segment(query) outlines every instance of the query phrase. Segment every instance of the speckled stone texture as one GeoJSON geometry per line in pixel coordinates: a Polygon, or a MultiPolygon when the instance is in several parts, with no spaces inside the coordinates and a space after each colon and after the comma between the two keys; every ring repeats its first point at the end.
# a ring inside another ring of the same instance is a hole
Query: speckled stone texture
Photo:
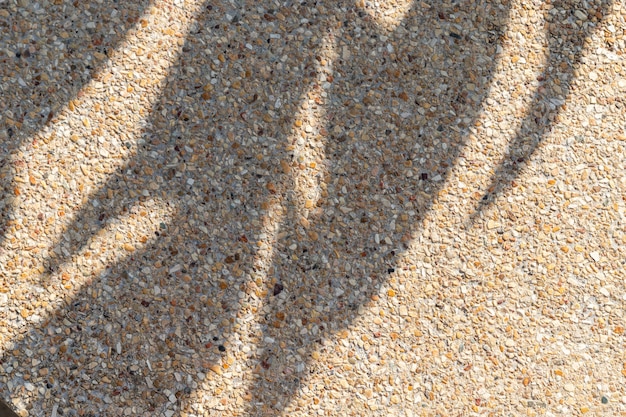
{"type": "Polygon", "coordinates": [[[381,416],[626,415],[625,307],[626,303],[626,37],[626,5],[616,0],[269,1],[223,0],[130,1],[0,0],[0,395],[22,416],[381,416]]]}

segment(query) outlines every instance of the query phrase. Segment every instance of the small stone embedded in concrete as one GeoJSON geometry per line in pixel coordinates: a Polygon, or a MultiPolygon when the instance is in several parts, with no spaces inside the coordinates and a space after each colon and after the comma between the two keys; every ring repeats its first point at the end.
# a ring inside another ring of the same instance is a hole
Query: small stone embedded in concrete
{"type": "Polygon", "coordinates": [[[6,1],[0,9],[0,269],[0,393],[22,416],[119,415],[137,416],[280,415],[509,415],[619,414],[626,412],[623,348],[625,229],[625,111],[624,8],[619,2],[421,1],[352,2],[159,0],[130,2],[6,1]]]}

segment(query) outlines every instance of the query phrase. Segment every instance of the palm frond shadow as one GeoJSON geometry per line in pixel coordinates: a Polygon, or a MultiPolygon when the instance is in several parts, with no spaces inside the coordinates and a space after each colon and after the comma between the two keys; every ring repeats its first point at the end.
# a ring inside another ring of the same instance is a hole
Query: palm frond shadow
{"type": "Polygon", "coordinates": [[[20,148],[28,147],[41,138],[36,137],[38,132],[55,121],[64,106],[79,95],[82,87],[91,80],[106,63],[109,54],[115,50],[151,3],[149,0],[134,0],[120,5],[116,0],[106,0],[98,2],[56,1],[43,6],[36,2],[3,2],[0,9],[6,13],[0,14],[0,42],[3,52],[0,56],[3,80],[0,90],[2,94],[0,108],[0,247],[5,237],[5,232],[14,207],[14,171],[29,165],[19,155],[20,148]]]}
{"type": "Polygon", "coordinates": [[[578,3],[567,0],[553,2],[544,14],[548,29],[548,55],[545,70],[538,78],[540,83],[525,117],[512,141],[508,145],[507,153],[498,166],[475,211],[470,217],[470,223],[476,221],[482,212],[492,205],[497,197],[508,189],[533,156],[544,139],[551,131],[559,114],[563,109],[571,91],[575,72],[580,65],[585,49],[585,42],[600,25],[604,16],[608,14],[614,2],[601,0],[586,3],[584,9],[580,11],[578,3]],[[581,25],[580,20],[575,14],[581,11],[590,18],[581,25]],[[568,37],[560,36],[566,32],[570,33],[568,37]],[[573,51],[573,56],[565,56],[573,51]]]}
{"type": "MultiPolygon", "coordinates": [[[[94,368],[89,377],[99,382],[66,406],[98,414],[145,397],[154,413],[170,408],[166,389],[184,403],[201,382],[198,375],[242,355],[234,333],[242,330],[241,316],[259,315],[258,326],[245,329],[263,352],[255,361],[252,380],[246,389],[248,415],[281,414],[301,385],[311,353],[322,339],[348,327],[388,277],[407,246],[463,146],[464,132],[448,128],[472,123],[489,91],[498,37],[506,23],[508,8],[487,2],[462,1],[452,4],[433,2],[427,8],[416,4],[395,31],[384,31],[352,3],[296,4],[276,10],[273,2],[256,1],[243,5],[232,22],[225,21],[228,2],[213,2],[199,18],[198,33],[188,34],[180,62],[171,70],[170,83],[151,113],[145,143],[137,155],[89,197],[101,205],[85,204],[70,227],[81,234],[85,223],[99,230],[152,198],[166,196],[174,207],[174,217],[151,236],[144,248],[105,270],[66,307],[21,339],[13,353],[48,345],[52,354],[38,366],[53,368],[52,396],[84,386],[77,368],[55,368],[56,361],[88,363],[104,361],[109,369],[94,368]],[[293,149],[300,135],[292,125],[304,106],[319,106],[325,118],[319,125],[323,169],[315,177],[321,193],[304,224],[296,192],[298,179],[285,169],[282,160],[294,171],[302,167],[293,149]],[[306,53],[331,34],[340,54],[332,64],[332,86],[323,100],[317,72],[323,57],[306,53]],[[276,14],[281,12],[283,31],[294,36],[291,40],[269,37],[276,14]],[[244,74],[238,85],[219,77],[226,65],[233,65],[244,74]],[[269,227],[276,231],[271,247],[257,245],[269,227]],[[253,55],[245,51],[255,31],[261,40],[253,55]],[[486,32],[467,16],[478,7],[486,32]],[[207,79],[217,78],[209,98],[201,89],[207,79]],[[351,178],[368,169],[369,179],[356,183],[351,178]],[[394,40],[397,49],[390,52],[383,37],[394,40]],[[294,367],[291,359],[298,355],[305,368],[294,367]],[[55,332],[57,328],[70,328],[70,336],[55,332]],[[213,59],[218,53],[228,58],[220,64],[213,59]],[[146,359],[157,357],[149,369],[144,366],[146,359]],[[471,91],[465,87],[469,79],[474,85],[471,91]],[[206,56],[208,44],[214,57],[206,56]]],[[[94,233],[63,244],[70,256],[54,255],[47,261],[50,271],[57,272],[71,263],[71,257],[86,247],[94,233]]],[[[42,409],[47,402],[43,398],[31,407],[42,409]]],[[[15,360],[28,360],[22,353],[15,360]]]]}

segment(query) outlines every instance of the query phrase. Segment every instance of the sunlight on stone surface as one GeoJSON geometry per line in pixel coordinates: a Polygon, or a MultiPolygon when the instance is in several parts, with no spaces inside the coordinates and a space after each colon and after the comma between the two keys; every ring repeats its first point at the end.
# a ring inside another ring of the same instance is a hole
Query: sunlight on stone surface
{"type": "Polygon", "coordinates": [[[367,13],[380,27],[390,31],[395,30],[402,22],[411,8],[429,8],[430,6],[422,2],[415,2],[415,0],[403,0],[392,2],[381,0],[382,1],[356,0],[356,5],[367,13]]]}
{"type": "MultiPolygon", "coordinates": [[[[325,169],[327,161],[315,159],[324,157],[325,139],[328,134],[325,123],[326,109],[328,105],[328,96],[332,94],[332,86],[333,62],[337,55],[332,32],[322,39],[318,52],[321,59],[316,62],[316,82],[301,98],[301,109],[294,117],[293,128],[285,146],[287,151],[293,153],[293,161],[280,161],[285,179],[283,183],[276,186],[282,191],[277,193],[292,196],[290,201],[278,200],[267,203],[272,205],[267,216],[263,220],[267,232],[275,246],[281,235],[281,231],[286,215],[293,217],[307,230],[309,213],[317,209],[317,202],[326,186],[322,184],[327,173],[325,169]],[[316,115],[309,106],[311,99],[319,106],[316,115]],[[318,152],[312,152],[312,148],[318,148],[318,152]]],[[[258,275],[257,279],[268,280],[276,252],[274,246],[260,251],[254,262],[257,267],[258,275]]],[[[251,369],[243,369],[242,379],[250,381],[254,379],[251,369]]],[[[259,304],[257,308],[259,313],[255,319],[248,322],[246,326],[254,326],[263,311],[263,305],[259,304]]],[[[315,231],[309,230],[309,239],[316,241],[315,231]]],[[[241,404],[243,410],[246,404],[241,404]]]]}
{"type": "MultiPolygon", "coordinates": [[[[175,34],[187,32],[193,20],[177,21],[166,30],[156,32],[140,19],[95,77],[60,111],[56,121],[35,134],[31,143],[25,143],[11,162],[15,170],[16,194],[14,213],[4,241],[5,248],[0,253],[0,273],[4,278],[18,273],[26,288],[32,288],[35,280],[37,292],[17,287],[5,288],[0,280],[0,286],[23,304],[21,319],[34,326],[47,321],[48,316],[71,301],[73,296],[94,279],[98,279],[107,265],[114,265],[151,242],[160,224],[167,223],[176,209],[175,201],[162,201],[162,196],[149,194],[150,200],[130,208],[130,212],[108,222],[106,226],[97,232],[78,253],[69,253],[64,246],[64,242],[70,240],[73,232],[66,228],[76,220],[75,216],[85,204],[96,206],[107,203],[90,200],[90,194],[100,188],[114,172],[135,155],[143,124],[165,85],[164,80],[171,66],[178,62],[180,55],[180,38],[175,34]],[[20,200],[20,195],[38,195],[37,200],[43,200],[58,213],[54,218],[46,218],[44,227],[52,233],[32,233],[25,237],[23,227],[37,219],[39,207],[27,198],[20,200]],[[48,154],[53,154],[61,148],[70,150],[60,166],[41,162],[36,169],[28,169],[33,161],[45,161],[48,154]],[[70,256],[53,275],[44,270],[43,260],[54,253],[63,257],[70,256]],[[12,243],[26,239],[33,259],[25,261],[22,255],[11,250],[12,243]],[[134,52],[141,50],[139,64],[131,68],[121,62],[129,52],[127,46],[133,44],[134,52]],[[73,132],[78,128],[89,129],[91,134],[78,135],[73,132]],[[117,247],[107,247],[103,242],[113,240],[119,243],[117,247]],[[53,303],[36,301],[42,294],[53,303]],[[116,117],[120,111],[133,116],[121,118],[116,117]],[[157,83],[149,85],[143,81],[156,79],[157,83]],[[55,248],[50,246],[59,240],[62,244],[55,248]],[[88,108],[82,102],[92,103],[88,108]],[[127,224],[132,217],[132,227],[127,224]]],[[[0,344],[3,351],[17,345],[22,335],[7,327],[0,344]]],[[[146,11],[146,16],[162,16],[162,3],[158,2],[146,11]]],[[[184,5],[190,13],[196,11],[204,3],[187,1],[184,5]]],[[[18,330],[23,322],[17,322],[18,330]]]]}
{"type": "MultiPolygon", "coordinates": [[[[325,123],[326,107],[328,103],[328,97],[332,92],[333,61],[336,57],[333,35],[329,34],[322,41],[318,53],[321,58],[316,65],[316,82],[302,95],[300,111],[293,116],[293,126],[286,143],[277,145],[286,147],[286,152],[294,154],[292,160],[282,160],[280,164],[284,180],[270,186],[276,194],[290,196],[288,201],[278,198],[264,202],[269,212],[262,219],[263,231],[270,245],[263,244],[259,249],[253,262],[256,273],[251,278],[259,283],[269,280],[274,273],[272,264],[276,255],[276,245],[285,233],[283,229],[287,216],[294,217],[306,229],[308,214],[317,208],[316,204],[325,189],[323,183],[326,173],[326,161],[317,159],[324,156],[325,138],[328,134],[325,123]],[[318,104],[315,114],[309,106],[310,100],[318,104]],[[311,152],[311,148],[318,148],[316,152],[311,152]]],[[[261,341],[245,337],[253,332],[249,330],[256,327],[263,311],[263,299],[257,299],[257,303],[249,304],[259,312],[255,316],[241,312],[238,316],[236,327],[237,331],[229,335],[231,343],[237,338],[237,342],[258,345],[261,341]]],[[[243,369],[237,364],[226,373],[216,365],[213,372],[207,376],[207,381],[218,383],[227,377],[251,383],[254,379],[251,369],[243,369]]],[[[215,406],[217,400],[199,389],[194,395],[215,406]]],[[[230,386],[233,391],[245,389],[244,382],[230,386]]],[[[237,405],[242,411],[247,405],[242,403],[237,405]]],[[[315,235],[308,235],[313,239],[315,235]]]]}
{"type": "MultiPolygon", "coordinates": [[[[256,394],[280,379],[298,380],[276,408],[281,415],[354,404],[377,415],[458,407],[459,411],[496,409],[498,399],[511,400],[509,386],[534,397],[540,383],[556,391],[550,361],[571,353],[601,382],[605,368],[619,376],[621,360],[610,343],[619,343],[624,326],[604,327],[600,305],[605,297],[610,326],[622,317],[623,235],[624,204],[619,198],[626,184],[611,158],[623,151],[623,115],[606,110],[619,99],[578,91],[577,76],[626,88],[622,75],[585,66],[573,72],[551,54],[545,16],[522,1],[493,5],[509,12],[501,35],[493,28],[493,56],[476,46],[479,24],[455,21],[456,16],[477,17],[454,6],[437,15],[435,1],[352,1],[364,23],[349,38],[347,24],[312,8],[306,18],[292,17],[279,1],[255,4],[233,1],[178,0],[153,3],[89,82],[58,111],[52,123],[31,136],[11,159],[15,197],[0,249],[0,307],[13,299],[20,310],[15,321],[1,317],[3,366],[15,368],[10,353],[40,340],[28,333],[32,328],[62,340],[50,354],[92,333],[63,327],[63,314],[83,314],[81,309],[68,309],[76,299],[97,306],[99,297],[109,293],[112,269],[121,277],[111,295],[136,303],[117,324],[135,320],[92,352],[120,355],[93,365],[126,380],[156,392],[160,415],[252,414],[256,394]],[[167,144],[192,149],[197,140],[210,142],[198,160],[163,152],[164,165],[181,163],[184,190],[160,186],[152,176],[151,153],[141,146],[161,133],[151,123],[177,139],[167,144]],[[259,50],[272,50],[274,40],[287,38],[281,25],[295,22],[289,42],[313,27],[318,30],[306,68],[285,55],[268,64],[259,50]],[[497,204],[481,206],[483,196],[510,150],[530,153],[509,189],[496,194],[497,204]],[[537,150],[514,143],[529,116],[543,109],[556,110],[548,131],[540,131],[537,150]],[[368,125],[363,115],[380,115],[378,130],[336,123],[333,112],[347,117],[353,104],[358,124],[368,125]],[[412,12],[419,16],[429,9],[434,22],[432,33],[401,24],[412,12]],[[334,250],[336,256],[323,273],[297,259],[313,252],[323,258],[334,250]],[[305,301],[294,306],[293,330],[273,321],[293,296],[305,301]],[[207,250],[176,255],[152,268],[153,254],[168,256],[188,241],[207,250]],[[342,163],[361,152],[369,157],[366,173],[344,170],[342,163]],[[322,236],[320,222],[344,222],[343,241],[322,236]],[[405,58],[427,44],[444,50],[437,64],[428,63],[423,52],[405,58]],[[548,65],[562,64],[563,78],[543,84],[548,65]],[[264,363],[263,354],[274,349],[273,355],[291,359],[281,368],[264,363]],[[367,147],[376,145],[404,156],[376,159],[367,147]],[[174,387],[186,386],[178,392],[163,391],[155,379],[168,373],[174,387]],[[231,210],[237,220],[211,223],[212,211],[231,210]],[[150,372],[132,374],[121,357],[122,352],[150,372]],[[292,97],[286,91],[293,74],[306,80],[292,97]],[[411,39],[411,48],[395,49],[386,36],[411,39]],[[289,276],[303,295],[279,286],[282,273],[289,276]],[[261,100],[229,100],[249,87],[261,100]],[[464,62],[450,71],[440,60],[447,55],[464,62]],[[355,67],[381,57],[385,70],[355,67]],[[86,211],[112,213],[92,222],[82,221],[86,211]],[[420,84],[421,70],[443,86],[420,84]],[[361,192],[381,197],[351,205],[361,192]],[[202,114],[181,121],[186,105],[202,114]],[[366,257],[387,256],[368,270],[366,257]],[[169,93],[180,100],[171,105],[158,102],[169,93]],[[192,200],[201,175],[208,185],[192,200]],[[305,280],[317,274],[324,292],[305,280]],[[156,358],[176,363],[157,370],[156,358]],[[111,185],[111,178],[122,178],[121,192],[111,185]],[[183,270],[187,255],[199,266],[183,270]],[[578,339],[564,339],[572,324],[578,339]],[[590,134],[597,122],[607,128],[590,134]],[[196,19],[209,25],[200,33],[196,19]],[[393,131],[402,125],[409,136],[393,131]],[[351,176],[363,179],[353,188],[351,176]],[[61,150],[67,154],[49,164],[61,150]],[[7,275],[18,284],[5,285],[7,275]],[[353,97],[340,90],[358,90],[353,97]],[[152,281],[151,268],[161,274],[152,281]]],[[[600,49],[605,67],[623,65],[616,53],[600,49]]],[[[590,42],[604,44],[599,30],[590,32],[590,42]]],[[[36,369],[37,359],[14,353],[36,369]]],[[[85,311],[94,324],[98,309],[85,311]]],[[[17,401],[20,410],[33,405],[17,401]]]]}
{"type": "MultiPolygon", "coordinates": [[[[42,276],[43,268],[39,267],[29,272],[32,276],[42,280],[39,290],[48,297],[57,300],[54,304],[43,306],[49,312],[72,302],[73,297],[91,283],[95,279],[101,279],[107,275],[106,269],[107,265],[114,265],[121,262],[135,251],[140,251],[155,239],[146,236],[154,236],[154,231],[158,230],[161,223],[167,222],[174,209],[163,201],[156,199],[131,208],[129,213],[110,222],[104,228],[100,229],[78,253],[72,255],[72,263],[62,264],[59,271],[53,274],[46,274],[42,276]],[[111,247],[106,244],[112,240],[116,241],[116,246],[111,247]],[[132,228],[127,225],[132,217],[132,228]]],[[[27,311],[22,317],[34,326],[46,321],[46,315],[37,311],[33,312],[27,311]]],[[[20,288],[13,288],[14,293],[20,293],[20,288]]],[[[95,293],[91,295],[96,300],[99,294],[95,293]]],[[[30,294],[36,298],[38,294],[30,294]]],[[[7,341],[11,345],[15,342],[7,341]]],[[[32,303],[32,298],[28,301],[32,303]]]]}
{"type": "MultiPolygon", "coordinates": [[[[538,25],[532,27],[525,33],[509,31],[505,42],[499,45],[497,56],[492,58],[497,61],[494,73],[487,96],[482,105],[482,111],[475,120],[464,122],[473,124],[467,137],[457,164],[451,169],[444,188],[449,191],[450,204],[459,205],[469,195],[481,196],[473,199],[477,205],[484,191],[493,176],[496,168],[506,153],[509,143],[516,135],[522,121],[527,115],[531,104],[539,86],[537,79],[545,69],[547,57],[547,35],[544,28],[538,25]],[[534,39],[533,45],[541,45],[543,49],[529,49],[527,39],[534,39]],[[494,128],[507,134],[494,134],[494,128]],[[511,79],[518,80],[515,84],[510,83],[511,79]]],[[[478,207],[469,205],[461,210],[450,210],[448,214],[460,220],[468,218],[478,207]]],[[[512,5],[508,19],[515,19],[525,7],[522,3],[512,5]]],[[[470,84],[482,81],[470,78],[470,84]]]]}

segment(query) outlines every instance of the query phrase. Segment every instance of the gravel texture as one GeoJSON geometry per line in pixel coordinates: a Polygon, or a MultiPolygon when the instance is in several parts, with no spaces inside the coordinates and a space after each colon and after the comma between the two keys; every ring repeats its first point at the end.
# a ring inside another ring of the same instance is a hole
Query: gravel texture
{"type": "Polygon", "coordinates": [[[0,394],[22,416],[253,416],[626,415],[626,60],[626,5],[617,0],[249,1],[153,0],[136,1],[0,0],[0,394]]]}

